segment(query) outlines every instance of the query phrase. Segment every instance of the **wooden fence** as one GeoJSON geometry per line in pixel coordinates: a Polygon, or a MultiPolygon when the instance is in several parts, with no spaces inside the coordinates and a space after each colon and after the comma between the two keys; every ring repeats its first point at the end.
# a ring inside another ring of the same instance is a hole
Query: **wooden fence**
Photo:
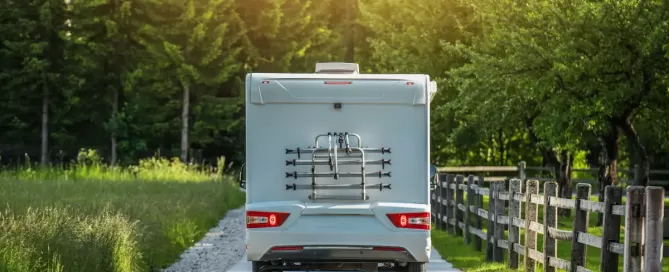
{"type": "Polygon", "coordinates": [[[617,186],[606,186],[605,191],[605,202],[590,201],[591,184],[577,183],[577,195],[575,199],[558,198],[558,186],[556,182],[550,181],[544,183],[543,195],[539,194],[539,180],[512,179],[507,183],[503,181],[492,181],[484,184],[484,177],[470,175],[466,178],[462,175],[440,174],[438,187],[432,191],[432,219],[438,229],[446,230],[451,234],[463,237],[466,244],[473,244],[474,249],[482,251],[484,240],[486,261],[503,262],[506,256],[510,268],[519,268],[522,255],[525,271],[536,271],[538,262],[543,264],[543,271],[556,271],[556,268],[569,271],[591,271],[586,267],[586,251],[588,246],[601,249],[601,271],[617,271],[622,254],[624,272],[643,271],[662,271],[661,265],[663,245],[662,222],[664,211],[664,189],[660,187],[629,186],[626,190],[626,204],[622,205],[623,189],[617,186]],[[589,212],[604,214],[603,235],[599,237],[588,233],[589,212]],[[569,230],[562,230],[557,228],[558,208],[575,210],[573,227],[569,230]],[[557,257],[557,240],[570,241],[572,246],[571,255],[568,261],[557,257]],[[542,251],[537,251],[537,234],[544,235],[542,251]],[[539,206],[543,207],[543,221],[539,222],[539,206]],[[620,227],[624,225],[624,241],[620,241],[620,227]],[[520,229],[525,229],[525,239],[521,242],[520,229]],[[488,196],[488,208],[484,207],[483,196],[488,196]],[[483,229],[483,219],[487,220],[487,231],[483,229]]]}
{"type": "MultiPolygon", "coordinates": [[[[458,174],[469,175],[467,174],[477,175],[493,173],[498,176],[487,176],[485,181],[492,181],[507,180],[513,177],[527,177],[527,179],[535,179],[541,181],[551,181],[555,180],[553,167],[531,166],[527,166],[525,162],[521,161],[517,166],[475,166],[453,167],[439,167],[438,172],[443,173],[458,174]]],[[[578,183],[587,183],[597,185],[597,180],[596,176],[599,170],[598,168],[572,168],[572,174],[579,173],[585,174],[593,178],[573,178],[571,182],[578,183]]],[[[651,179],[649,185],[660,186],[669,186],[669,170],[651,169],[649,172],[651,179]]],[[[638,165],[634,165],[634,168],[630,169],[619,168],[618,171],[619,176],[618,183],[627,184],[634,181],[635,175],[641,175],[641,169],[638,165]]]]}

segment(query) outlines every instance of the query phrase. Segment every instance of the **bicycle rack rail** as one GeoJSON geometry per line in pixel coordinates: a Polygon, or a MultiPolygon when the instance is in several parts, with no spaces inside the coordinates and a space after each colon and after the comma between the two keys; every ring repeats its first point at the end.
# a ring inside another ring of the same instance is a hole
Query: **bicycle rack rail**
{"type": "Polygon", "coordinates": [[[341,133],[328,133],[315,136],[315,146],[307,148],[286,149],[286,154],[297,155],[297,159],[286,160],[286,166],[311,166],[311,172],[286,172],[286,178],[311,178],[311,184],[286,184],[286,190],[312,190],[309,199],[314,200],[320,199],[335,200],[369,200],[366,189],[377,189],[381,191],[391,189],[391,183],[367,183],[366,178],[380,178],[391,177],[391,171],[384,172],[387,166],[392,164],[390,159],[380,159],[370,160],[366,159],[366,155],[374,153],[383,155],[391,153],[391,149],[386,147],[376,148],[362,148],[362,138],[357,134],[345,132],[341,133]],[[317,184],[317,178],[332,178],[336,180],[343,178],[360,178],[360,183],[328,184],[317,184]],[[316,190],[342,190],[345,189],[361,189],[360,195],[348,195],[344,194],[334,195],[318,194],[316,190]],[[360,172],[340,172],[340,165],[360,165],[360,172]],[[381,165],[382,171],[366,172],[367,165],[381,165]],[[328,138],[328,148],[320,147],[319,138],[328,138]],[[330,172],[317,172],[317,166],[329,166],[330,172]],[[352,147],[350,141],[350,137],[357,137],[357,145],[352,147]],[[302,156],[310,155],[311,159],[301,159],[302,156]]]}

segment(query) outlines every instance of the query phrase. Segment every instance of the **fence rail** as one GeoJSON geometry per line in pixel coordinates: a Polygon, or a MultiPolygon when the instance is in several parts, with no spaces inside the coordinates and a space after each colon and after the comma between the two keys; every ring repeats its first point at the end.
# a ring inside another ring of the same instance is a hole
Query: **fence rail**
{"type": "MultiPolygon", "coordinates": [[[[487,176],[486,181],[495,181],[508,180],[513,177],[526,177],[529,179],[535,179],[541,181],[550,181],[555,180],[555,177],[545,177],[541,175],[533,176],[529,175],[528,172],[548,173],[552,176],[554,169],[553,167],[533,166],[528,166],[524,161],[515,166],[472,166],[450,167],[438,167],[437,171],[441,173],[460,174],[471,174],[476,175],[484,173],[495,173],[501,176],[487,176]],[[516,173],[510,176],[505,175],[507,173],[516,173]]],[[[648,175],[664,177],[661,179],[651,179],[650,185],[669,186],[669,170],[655,169],[650,169],[648,175]]],[[[639,165],[635,165],[633,169],[618,169],[618,175],[624,174],[628,176],[623,180],[618,180],[626,183],[634,181],[635,175],[641,175],[641,169],[639,165]]],[[[597,168],[572,168],[571,173],[589,173],[595,175],[600,170],[597,168]]],[[[591,184],[596,180],[592,178],[573,178],[573,182],[589,183],[591,184]]]]}
{"type": "Polygon", "coordinates": [[[601,249],[601,271],[618,271],[619,260],[622,254],[624,271],[628,272],[643,271],[662,271],[661,265],[663,242],[664,189],[660,187],[630,186],[626,188],[627,202],[623,204],[623,188],[616,186],[606,186],[604,202],[590,202],[591,184],[578,183],[575,199],[558,198],[559,187],[555,181],[544,182],[543,194],[539,193],[540,182],[536,180],[511,179],[508,183],[501,181],[488,182],[489,187],[484,187],[484,177],[470,175],[465,179],[464,175],[440,174],[438,187],[432,191],[432,217],[436,227],[463,238],[466,244],[473,244],[475,249],[481,251],[483,242],[487,244],[485,253],[487,262],[503,262],[507,257],[509,268],[518,269],[522,255],[525,271],[536,271],[538,262],[543,264],[544,270],[554,272],[556,268],[569,271],[592,271],[585,267],[587,246],[601,249]],[[558,209],[574,209],[574,223],[571,230],[558,229],[558,209]],[[589,216],[590,212],[603,214],[603,232],[601,237],[588,233],[589,216]],[[557,240],[570,241],[572,246],[570,260],[557,258],[557,240]],[[544,235],[542,251],[537,251],[537,239],[539,234],[544,235]],[[620,230],[624,220],[624,241],[620,241],[620,230]],[[521,242],[520,229],[525,229],[525,239],[521,242]],[[488,208],[484,208],[484,196],[488,196],[488,208]],[[483,230],[483,219],[487,219],[487,230],[483,230]],[[543,220],[539,222],[539,212],[543,212],[543,220]],[[523,205],[525,213],[522,217],[523,205]]]}

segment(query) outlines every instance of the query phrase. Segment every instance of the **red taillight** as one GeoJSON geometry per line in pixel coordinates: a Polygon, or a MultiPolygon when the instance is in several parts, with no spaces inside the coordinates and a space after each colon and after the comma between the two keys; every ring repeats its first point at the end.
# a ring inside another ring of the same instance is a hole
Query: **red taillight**
{"type": "Polygon", "coordinates": [[[262,81],[262,84],[265,85],[269,84],[269,81],[262,81]]]}
{"type": "Polygon", "coordinates": [[[283,224],[290,214],[283,212],[275,212],[253,211],[246,211],[246,228],[260,228],[277,227],[283,224]]]}
{"type": "Polygon", "coordinates": [[[410,86],[414,85],[414,82],[407,82],[406,85],[410,86]]]}
{"type": "Polygon", "coordinates": [[[303,247],[301,246],[276,246],[278,247],[274,247],[270,250],[275,251],[299,251],[303,250],[303,247]]]}
{"type": "Polygon", "coordinates": [[[345,85],[352,84],[352,82],[348,81],[324,81],[324,84],[339,85],[345,85]]]}
{"type": "Polygon", "coordinates": [[[394,225],[399,228],[417,229],[426,230],[430,230],[430,216],[431,216],[429,212],[421,212],[417,213],[395,213],[387,214],[387,216],[394,225]]]}

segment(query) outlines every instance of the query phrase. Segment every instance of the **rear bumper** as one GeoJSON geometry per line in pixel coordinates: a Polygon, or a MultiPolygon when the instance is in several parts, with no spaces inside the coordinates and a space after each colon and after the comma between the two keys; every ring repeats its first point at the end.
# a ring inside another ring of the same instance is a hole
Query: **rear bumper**
{"type": "Polygon", "coordinates": [[[372,262],[379,261],[394,262],[429,262],[431,247],[430,230],[397,228],[386,215],[392,213],[429,212],[429,204],[375,202],[371,203],[338,204],[324,203],[305,204],[288,202],[284,203],[261,203],[247,204],[247,210],[286,212],[291,214],[281,226],[270,228],[250,228],[246,230],[247,261],[290,260],[316,262],[338,260],[344,262],[372,262]],[[274,252],[270,250],[275,247],[292,247],[305,247],[300,252],[274,252]],[[404,251],[380,250],[372,250],[373,247],[395,247],[404,249],[404,251]]]}
{"type": "Polygon", "coordinates": [[[414,262],[418,260],[406,250],[379,250],[372,247],[350,246],[307,246],[300,250],[281,250],[275,251],[270,249],[260,259],[260,261],[282,260],[296,262],[387,262],[391,261],[398,262],[414,262]]]}
{"type": "Polygon", "coordinates": [[[303,233],[299,234],[287,232],[263,231],[247,231],[247,255],[249,261],[287,260],[298,262],[316,261],[363,262],[429,262],[431,246],[429,231],[417,231],[386,233],[303,233]],[[303,246],[303,250],[283,251],[272,251],[272,247],[303,246]],[[373,247],[398,247],[404,249],[403,251],[385,250],[374,250],[373,247]]]}

